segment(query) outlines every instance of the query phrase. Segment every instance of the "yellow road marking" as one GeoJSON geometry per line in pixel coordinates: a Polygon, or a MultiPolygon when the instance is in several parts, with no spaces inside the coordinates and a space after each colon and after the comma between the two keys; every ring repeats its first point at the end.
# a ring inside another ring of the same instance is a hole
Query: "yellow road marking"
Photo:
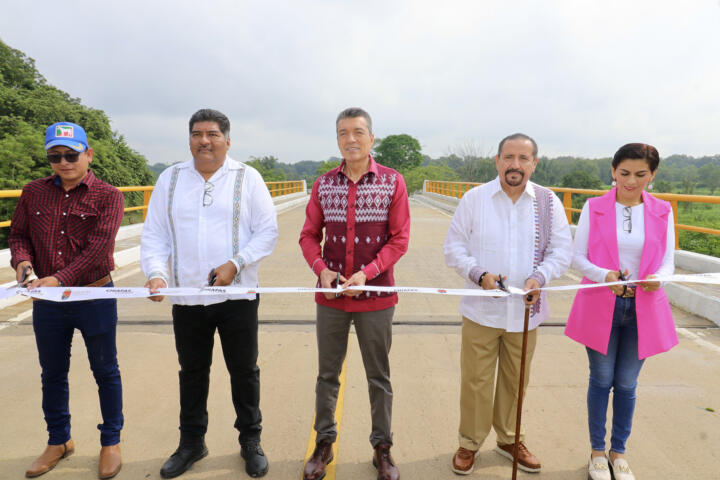
{"type": "MultiPolygon", "coordinates": [[[[346,382],[346,361],[344,361],[339,378],[340,385],[338,394],[338,398],[335,411],[335,421],[337,426],[338,438],[340,431],[344,399],[344,393],[346,382]]],[[[335,480],[336,470],[336,466],[338,455],[338,443],[337,441],[332,444],[333,455],[334,459],[328,464],[326,471],[326,476],[324,480],[335,480]]],[[[313,427],[311,431],[304,462],[303,463],[303,468],[315,449],[316,441],[316,432],[314,428],[315,416],[313,418],[313,427]]]]}

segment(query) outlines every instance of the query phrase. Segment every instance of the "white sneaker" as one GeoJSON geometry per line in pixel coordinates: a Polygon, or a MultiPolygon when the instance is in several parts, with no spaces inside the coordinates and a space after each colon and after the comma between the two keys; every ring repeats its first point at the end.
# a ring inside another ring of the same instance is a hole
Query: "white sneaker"
{"type": "Polygon", "coordinates": [[[591,456],[589,461],[588,474],[588,480],[611,480],[611,474],[609,468],[608,461],[607,457],[603,456],[599,457],[593,457],[591,456]]]}
{"type": "Polygon", "coordinates": [[[615,480],[635,480],[635,477],[630,468],[627,461],[623,458],[617,458],[612,464],[611,468],[615,480]]]}

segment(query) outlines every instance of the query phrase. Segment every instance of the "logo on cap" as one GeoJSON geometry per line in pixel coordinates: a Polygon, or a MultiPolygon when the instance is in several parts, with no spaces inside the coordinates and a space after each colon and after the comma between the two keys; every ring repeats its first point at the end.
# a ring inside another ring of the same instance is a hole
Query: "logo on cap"
{"type": "Polygon", "coordinates": [[[57,125],[56,127],[55,136],[58,137],[68,137],[73,138],[74,136],[74,130],[73,126],[61,125],[57,125]]]}

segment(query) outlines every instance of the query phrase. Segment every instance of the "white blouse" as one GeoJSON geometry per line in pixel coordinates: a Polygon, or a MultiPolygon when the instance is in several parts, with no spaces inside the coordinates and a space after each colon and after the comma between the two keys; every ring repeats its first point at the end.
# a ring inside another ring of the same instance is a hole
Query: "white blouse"
{"type": "MultiPolygon", "coordinates": [[[[620,268],[623,272],[627,269],[629,273],[626,279],[637,280],[645,238],[644,221],[644,204],[639,204],[630,208],[631,215],[627,215],[624,211],[626,207],[616,201],[616,223],[620,268]]],[[[578,223],[574,239],[573,267],[590,280],[599,283],[604,282],[607,275],[611,270],[599,267],[589,261],[587,257],[589,230],[589,202],[585,202],[578,223]]],[[[655,275],[661,276],[674,274],[674,251],[675,245],[674,218],[671,210],[668,217],[668,222],[665,253],[660,267],[655,275]]]]}

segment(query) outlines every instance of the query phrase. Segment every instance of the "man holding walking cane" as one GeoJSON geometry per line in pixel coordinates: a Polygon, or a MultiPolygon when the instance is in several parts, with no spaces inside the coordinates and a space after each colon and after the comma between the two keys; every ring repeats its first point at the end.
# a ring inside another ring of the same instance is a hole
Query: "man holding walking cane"
{"type": "MultiPolygon", "coordinates": [[[[528,297],[462,297],[459,309],[462,315],[461,376],[459,447],[453,458],[451,468],[456,474],[471,474],[480,448],[492,426],[497,434],[497,452],[512,461],[515,452],[516,418],[520,377],[520,365],[524,349],[526,356],[523,390],[527,388],[531,363],[537,339],[537,328],[549,315],[547,300],[537,289],[563,274],[570,264],[572,255],[572,238],[562,204],[552,191],[529,181],[538,163],[536,142],[528,136],[518,133],[505,138],[500,142],[495,162],[499,177],[490,182],[472,189],[463,196],[453,217],[444,246],[446,265],[454,268],[466,281],[465,288],[481,288],[489,290],[511,286],[529,291],[528,297]],[[526,349],[523,348],[523,316],[526,305],[530,305],[526,349]],[[496,387],[494,383],[496,365],[498,370],[496,387]]],[[[528,472],[540,472],[541,462],[526,448],[522,431],[518,440],[517,453],[519,468],[528,472]]]]}

